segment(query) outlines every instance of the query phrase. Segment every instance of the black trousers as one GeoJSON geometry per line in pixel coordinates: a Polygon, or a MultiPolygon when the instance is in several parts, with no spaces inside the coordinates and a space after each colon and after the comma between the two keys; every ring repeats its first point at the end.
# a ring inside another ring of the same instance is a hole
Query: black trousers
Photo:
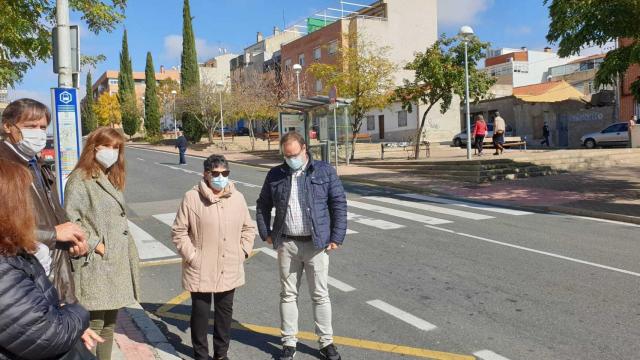
{"type": "Polygon", "coordinates": [[[186,149],[179,149],[179,163],[182,164],[186,164],[186,160],[185,157],[186,149]]]}
{"type": "Polygon", "coordinates": [[[476,135],[475,139],[476,141],[475,145],[479,155],[480,154],[481,154],[483,150],[483,146],[485,137],[485,135],[476,135]]]}
{"type": "MultiPolygon", "coordinates": [[[[214,324],[213,337],[214,359],[218,359],[227,356],[231,336],[230,332],[231,328],[232,318],[233,301],[235,289],[225,292],[213,293],[214,307],[214,324]]],[[[210,311],[211,311],[212,293],[191,293],[192,302],[191,327],[191,336],[194,353],[194,360],[207,360],[209,352],[207,337],[210,311]]]]}

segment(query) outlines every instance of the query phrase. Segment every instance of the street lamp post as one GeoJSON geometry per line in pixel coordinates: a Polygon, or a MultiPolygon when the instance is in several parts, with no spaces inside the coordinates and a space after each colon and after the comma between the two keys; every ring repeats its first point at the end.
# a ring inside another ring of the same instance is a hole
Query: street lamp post
{"type": "Polygon", "coordinates": [[[176,104],[176,98],[177,92],[176,90],[172,90],[171,93],[173,97],[173,110],[174,128],[174,136],[177,140],[177,123],[176,104]]]}
{"type": "Polygon", "coordinates": [[[297,99],[299,100],[301,99],[300,90],[300,84],[299,77],[300,73],[302,70],[302,66],[299,64],[295,64],[294,66],[293,64],[293,69],[296,75],[297,91],[297,99]]]}
{"type": "Polygon", "coordinates": [[[468,58],[468,43],[474,34],[473,29],[469,26],[463,26],[460,30],[460,35],[463,40],[465,48],[465,76],[466,86],[465,90],[466,116],[466,124],[467,146],[467,159],[470,160],[471,158],[471,136],[470,113],[469,90],[469,81],[468,58]]]}
{"type": "Polygon", "coordinates": [[[220,113],[221,133],[221,140],[224,147],[224,127],[223,110],[222,95],[222,91],[224,88],[224,83],[220,81],[216,83],[216,87],[219,89],[220,109],[220,113]]]}

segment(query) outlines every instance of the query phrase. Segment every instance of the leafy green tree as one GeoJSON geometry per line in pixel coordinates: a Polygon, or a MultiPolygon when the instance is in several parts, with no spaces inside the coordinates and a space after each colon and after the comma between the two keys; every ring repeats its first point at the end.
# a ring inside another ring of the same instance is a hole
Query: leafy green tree
{"type": "MultiPolygon", "coordinates": [[[[640,1],[636,0],[577,1],[573,0],[545,0],[544,4],[549,6],[549,12],[551,23],[547,36],[547,40],[553,43],[558,43],[558,54],[563,57],[578,54],[583,47],[590,46],[602,46],[609,42],[624,38],[634,40],[631,45],[623,46],[608,52],[596,75],[595,86],[617,84],[619,76],[623,75],[632,64],[640,65],[640,20],[640,1]]],[[[631,89],[636,100],[640,101],[640,78],[632,83],[631,89]]]]}
{"type": "Polygon", "coordinates": [[[145,110],[145,120],[144,124],[147,136],[152,137],[156,137],[160,135],[160,117],[161,117],[159,105],[159,98],[157,92],[155,73],[152,56],[149,51],[147,55],[145,73],[145,85],[146,83],[144,104],[145,110]]]}
{"type": "MultiPolygon", "coordinates": [[[[45,0],[12,0],[1,2],[0,30],[0,87],[13,87],[24,77],[25,73],[39,61],[45,61],[51,58],[51,29],[55,24],[55,1],[45,0]]],[[[71,10],[79,12],[91,31],[97,34],[102,31],[112,32],[115,26],[124,19],[124,11],[128,0],[113,0],[109,1],[97,0],[75,0],[70,2],[71,10]]]]}
{"type": "MultiPolygon", "coordinates": [[[[445,114],[449,109],[456,94],[463,100],[465,96],[465,65],[464,44],[455,38],[448,38],[443,34],[437,41],[423,52],[416,53],[415,58],[405,66],[405,70],[412,70],[415,74],[415,78],[411,80],[404,79],[404,86],[396,89],[396,96],[406,110],[411,111],[416,104],[425,104],[426,108],[416,133],[415,158],[419,158],[419,147],[427,117],[433,107],[439,104],[441,113],[445,114]]],[[[469,85],[470,99],[477,101],[488,96],[489,89],[496,81],[494,77],[477,69],[477,63],[484,56],[483,51],[489,47],[488,43],[480,42],[476,37],[468,43],[468,60],[470,87],[469,85]]]]}
{"type": "Polygon", "coordinates": [[[122,48],[120,54],[120,69],[118,77],[118,99],[120,106],[122,123],[124,131],[130,138],[137,132],[139,127],[140,115],[137,106],[131,59],[129,55],[127,33],[125,28],[122,40],[122,48]]]}
{"type": "MultiPolygon", "coordinates": [[[[181,87],[182,93],[188,93],[192,88],[196,89],[199,88],[200,82],[195,40],[192,24],[192,18],[190,12],[189,0],[184,0],[183,13],[183,47],[181,57],[181,87]]],[[[181,116],[184,133],[187,138],[195,143],[199,142],[203,135],[207,132],[205,128],[193,113],[189,112],[183,112],[181,116]]]]}
{"type": "Polygon", "coordinates": [[[122,125],[124,131],[130,138],[137,133],[140,128],[140,121],[141,115],[136,102],[135,98],[129,96],[124,103],[120,102],[122,125]]]}
{"type": "Polygon", "coordinates": [[[87,135],[97,128],[97,118],[94,109],[94,103],[92,85],[92,77],[91,72],[88,72],[86,79],[86,93],[81,114],[82,122],[82,131],[83,135],[87,135]]]}
{"type": "Polygon", "coordinates": [[[96,101],[94,108],[94,112],[99,126],[109,126],[112,128],[114,128],[116,124],[121,124],[121,112],[120,105],[118,101],[117,96],[111,95],[107,92],[101,94],[96,101]]]}
{"type": "Polygon", "coordinates": [[[360,129],[366,113],[374,109],[384,109],[393,98],[393,76],[396,66],[388,58],[389,48],[375,46],[375,44],[367,41],[361,37],[350,35],[349,44],[340,48],[336,65],[313,63],[307,71],[314,77],[321,80],[327,86],[335,86],[341,96],[353,99],[350,105],[350,114],[352,118],[352,143],[350,156],[353,161],[355,155],[356,135],[360,129]]]}

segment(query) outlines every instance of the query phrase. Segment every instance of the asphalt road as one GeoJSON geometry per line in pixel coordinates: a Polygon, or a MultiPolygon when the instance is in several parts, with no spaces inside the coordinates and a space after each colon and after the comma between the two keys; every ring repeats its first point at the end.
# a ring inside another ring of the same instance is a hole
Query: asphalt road
{"type": "MultiPolygon", "coordinates": [[[[640,227],[557,214],[537,214],[475,205],[460,199],[461,203],[436,198],[422,197],[399,190],[345,183],[349,204],[349,230],[344,246],[331,256],[331,287],[336,341],[344,359],[393,359],[408,358],[510,360],[519,359],[640,359],[640,298],[638,288],[640,277],[640,227]]],[[[181,266],[170,239],[170,224],[183,194],[200,181],[203,159],[189,157],[187,166],[177,166],[177,155],[130,148],[127,152],[128,176],[126,194],[133,234],[138,242],[143,263],[143,304],[183,358],[191,358],[189,323],[190,300],[181,287],[181,266]]],[[[234,312],[235,325],[230,353],[231,359],[271,359],[279,353],[278,277],[274,254],[257,238],[256,251],[246,264],[247,284],[236,292],[234,312]]],[[[296,359],[315,359],[320,357],[312,334],[314,328],[308,292],[304,283],[300,301],[300,329],[304,331],[296,359]]],[[[266,170],[233,164],[231,175],[251,206],[255,204],[266,170]]]]}

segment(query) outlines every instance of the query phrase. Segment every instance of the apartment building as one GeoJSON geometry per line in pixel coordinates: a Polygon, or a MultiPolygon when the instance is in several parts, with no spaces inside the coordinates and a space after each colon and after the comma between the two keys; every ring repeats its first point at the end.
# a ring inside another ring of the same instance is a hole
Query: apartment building
{"type": "Polygon", "coordinates": [[[201,83],[216,84],[220,82],[224,83],[226,85],[229,81],[231,72],[230,61],[238,55],[225,53],[209,60],[204,63],[200,64],[199,68],[201,83]]]}
{"type": "MultiPolygon", "coordinates": [[[[623,76],[620,86],[619,93],[620,94],[619,113],[621,120],[629,120],[634,114],[640,118],[640,102],[636,100],[631,92],[631,84],[637,80],[640,80],[640,66],[636,65],[632,65],[623,76]]],[[[619,42],[620,47],[628,46],[632,44],[634,40],[632,39],[620,39],[619,42]]]]}
{"type": "Polygon", "coordinates": [[[614,90],[609,86],[596,88],[594,84],[595,80],[595,76],[606,55],[604,54],[598,54],[580,58],[563,65],[556,66],[549,68],[548,77],[549,81],[555,81],[564,80],[570,84],[579,91],[588,96],[595,94],[602,90],[614,90]]]}
{"type": "Polygon", "coordinates": [[[8,105],[9,104],[8,95],[8,90],[5,88],[0,88],[0,116],[4,110],[8,105]]]}
{"type": "MultiPolygon", "coordinates": [[[[305,84],[301,87],[309,92],[302,96],[327,95],[328,87],[305,72],[309,65],[315,62],[327,64],[337,64],[341,47],[349,46],[350,35],[389,49],[388,55],[398,68],[393,76],[396,86],[401,86],[404,78],[411,79],[414,74],[403,69],[404,65],[413,59],[415,51],[423,51],[437,40],[437,0],[381,0],[338,16],[323,17],[319,16],[307,19],[308,33],[304,36],[282,45],[281,51],[282,67],[284,71],[290,71],[295,64],[300,64],[303,69],[305,84]]],[[[414,137],[425,108],[417,104],[411,113],[402,110],[400,104],[396,103],[384,109],[372,111],[367,115],[367,120],[359,132],[368,133],[375,139],[389,141],[401,141],[414,137]]],[[[450,140],[453,134],[461,130],[458,119],[459,101],[455,100],[450,111],[443,115],[434,108],[428,116],[425,134],[429,141],[439,141],[450,140]]],[[[323,119],[313,119],[315,125],[323,119]]]]}
{"type": "MultiPolygon", "coordinates": [[[[107,70],[95,81],[92,87],[93,91],[93,96],[97,99],[101,94],[106,93],[113,95],[117,94],[118,90],[118,81],[119,71],[113,70],[107,70]]],[[[180,82],[180,71],[177,69],[166,69],[162,65],[159,72],[155,74],[156,80],[157,82],[169,79],[180,82]]],[[[144,94],[146,86],[145,83],[145,72],[133,72],[135,88],[136,98],[140,99],[144,94]]]]}

